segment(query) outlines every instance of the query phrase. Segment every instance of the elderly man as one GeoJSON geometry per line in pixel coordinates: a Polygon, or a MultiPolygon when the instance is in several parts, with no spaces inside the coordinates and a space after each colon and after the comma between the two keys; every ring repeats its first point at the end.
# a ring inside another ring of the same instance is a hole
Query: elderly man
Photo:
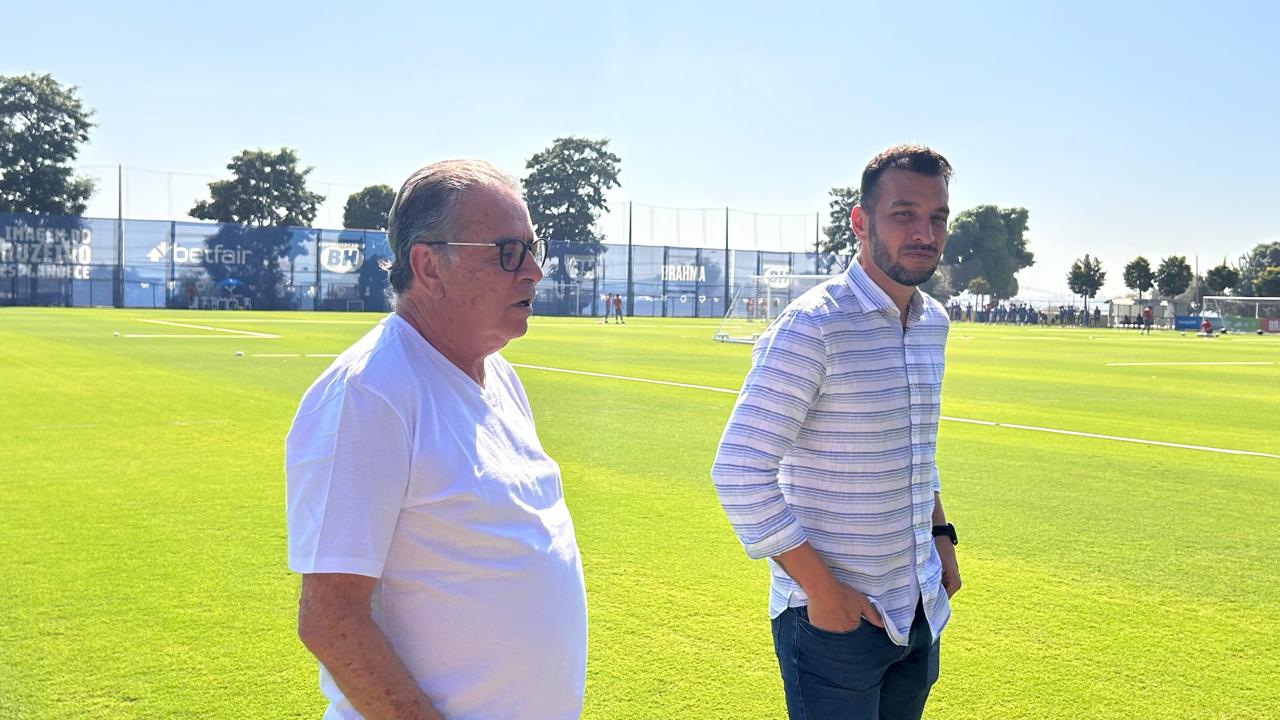
{"type": "Polygon", "coordinates": [[[874,158],[862,173],[861,203],[852,210],[852,228],[861,242],[858,258],[844,274],[812,289],[791,304],[757,342],[751,368],[723,436],[711,475],[732,526],[751,558],[770,557],[773,636],[791,719],[919,719],[938,672],[938,637],[950,615],[949,596],[961,587],[954,549],[955,531],[944,517],[934,456],[948,318],[944,307],[917,288],[934,274],[946,241],[950,164],[929,148],[909,145],[890,148],[874,158]]]}
{"type": "Polygon", "coordinates": [[[513,182],[486,162],[449,160],[414,172],[399,191],[390,215],[389,241],[394,257],[388,269],[396,310],[340,356],[305,393],[286,442],[289,567],[302,575],[298,636],[321,663],[320,683],[330,703],[325,718],[568,719],[580,716],[585,679],[586,611],[582,566],[556,463],[545,453],[537,437],[527,397],[515,372],[496,351],[526,332],[546,243],[535,238],[528,213],[513,182]]]}

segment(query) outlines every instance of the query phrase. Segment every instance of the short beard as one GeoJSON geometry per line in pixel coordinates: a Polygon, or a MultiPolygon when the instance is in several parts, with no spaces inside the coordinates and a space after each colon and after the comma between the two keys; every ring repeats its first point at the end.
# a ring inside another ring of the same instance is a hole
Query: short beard
{"type": "Polygon", "coordinates": [[[938,263],[926,270],[913,272],[893,261],[884,245],[876,235],[874,223],[868,221],[868,243],[873,263],[892,280],[900,285],[915,287],[927,282],[936,273],[938,263]]]}

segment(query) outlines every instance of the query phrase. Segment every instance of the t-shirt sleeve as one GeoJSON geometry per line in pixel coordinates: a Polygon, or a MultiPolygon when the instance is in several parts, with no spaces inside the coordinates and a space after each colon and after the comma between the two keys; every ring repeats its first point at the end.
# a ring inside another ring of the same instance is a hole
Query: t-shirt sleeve
{"type": "Polygon", "coordinates": [[[376,577],[381,575],[408,487],[410,467],[410,445],[403,418],[383,397],[357,384],[348,384],[339,391],[330,393],[312,409],[305,400],[285,441],[289,569],[299,573],[347,573],[376,577]]]}

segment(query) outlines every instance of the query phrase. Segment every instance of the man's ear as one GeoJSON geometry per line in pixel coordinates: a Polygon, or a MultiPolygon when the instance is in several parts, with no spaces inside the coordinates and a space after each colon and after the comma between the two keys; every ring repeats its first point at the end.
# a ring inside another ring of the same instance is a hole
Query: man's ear
{"type": "Polygon", "coordinates": [[[413,284],[420,286],[427,295],[435,300],[444,297],[444,287],[441,279],[443,266],[447,261],[442,258],[440,253],[427,245],[419,243],[412,246],[410,250],[409,262],[413,278],[413,284]]]}
{"type": "Polygon", "coordinates": [[[866,225],[869,218],[859,203],[852,208],[850,217],[852,230],[860,243],[865,243],[867,235],[866,232],[866,225]]]}

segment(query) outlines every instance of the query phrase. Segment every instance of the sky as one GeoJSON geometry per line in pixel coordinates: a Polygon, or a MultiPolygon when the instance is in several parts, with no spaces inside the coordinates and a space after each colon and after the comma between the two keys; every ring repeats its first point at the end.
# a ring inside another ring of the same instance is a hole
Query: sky
{"type": "Polygon", "coordinates": [[[89,214],[116,215],[115,165],[126,166],[125,216],[180,219],[207,181],[225,176],[229,158],[245,148],[296,148],[317,190],[330,196],[315,224],[336,228],[346,195],[370,183],[398,186],[416,167],[445,158],[478,156],[521,178],[528,158],[564,135],[606,138],[621,161],[621,186],[609,195],[615,214],[604,222],[613,242],[627,202],[681,208],[720,208],[825,218],[831,187],[856,185],[867,161],[884,147],[908,141],[930,144],[956,168],[950,194],[953,213],[981,204],[1027,207],[1035,264],[1017,275],[1026,297],[1065,296],[1068,266],[1086,253],[1101,258],[1108,275],[1101,297],[1123,295],[1122,266],[1135,257],[1185,256],[1202,271],[1280,237],[1280,41],[1280,8],[1261,2],[1172,3],[1157,11],[1116,2],[814,3],[683,3],[598,1],[577,3],[222,2],[6,3],[0,43],[0,74],[50,73],[93,107],[95,127],[76,164],[103,181],[89,214]]]}

